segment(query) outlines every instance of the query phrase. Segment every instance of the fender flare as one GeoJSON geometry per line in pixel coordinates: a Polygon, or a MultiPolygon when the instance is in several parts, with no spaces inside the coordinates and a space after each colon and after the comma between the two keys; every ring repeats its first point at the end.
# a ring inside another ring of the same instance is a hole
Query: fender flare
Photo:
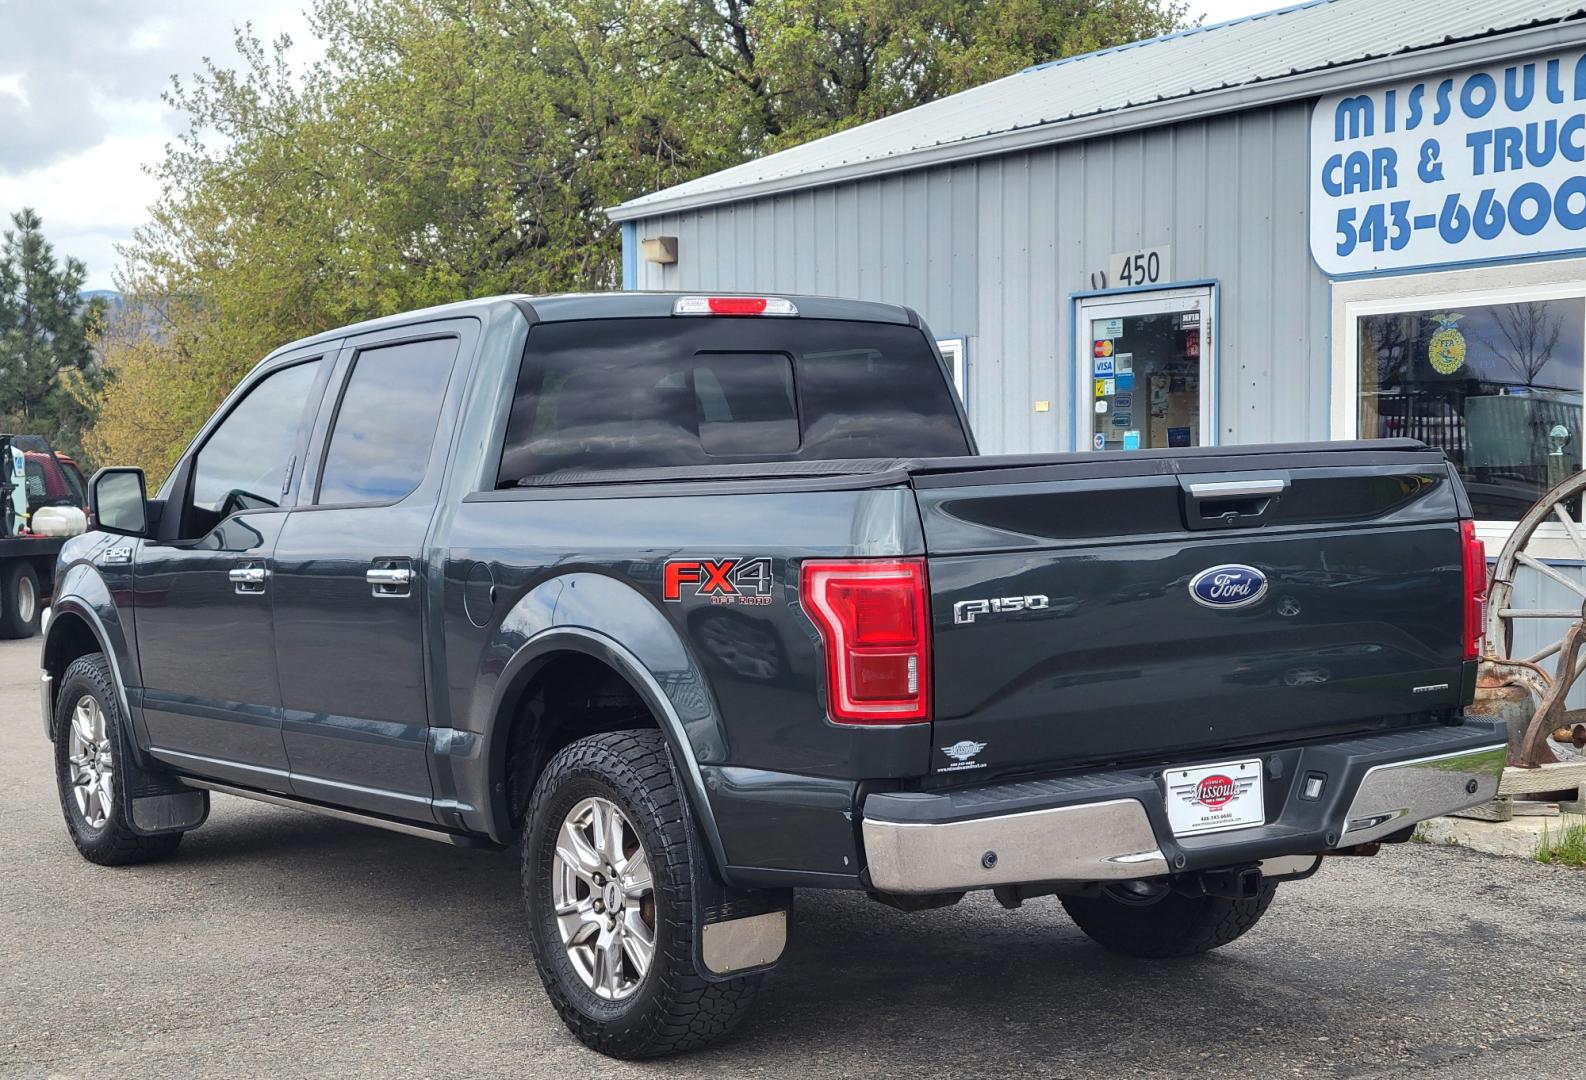
{"type": "Polygon", "coordinates": [[[573,571],[542,582],[517,602],[499,624],[495,641],[485,651],[486,657],[509,654],[504,663],[488,676],[493,683],[481,726],[483,766],[488,770],[490,808],[485,830],[497,841],[505,840],[510,831],[504,779],[508,749],[506,736],[518,696],[541,664],[556,653],[579,653],[600,661],[618,673],[646,705],[663,734],[687,798],[688,808],[718,867],[729,865],[700,766],[724,758],[725,744],[720,717],[696,659],[674,627],[648,597],[622,580],[600,572],[573,571]]]}
{"type": "MultiPolygon", "coordinates": [[[[116,617],[116,626],[121,625],[106,583],[90,565],[80,563],[68,569],[61,580],[61,593],[50,607],[48,623],[44,630],[40,651],[41,666],[48,670],[45,660],[50,654],[51,647],[58,639],[64,616],[74,616],[84,620],[109,664],[122,713],[136,729],[140,726],[131,708],[123,664],[131,660],[124,634],[113,634],[92,597],[73,587],[79,585],[86,579],[94,584],[103,595],[99,605],[107,606],[116,617]]],[[[45,718],[52,740],[54,735],[54,716],[52,708],[45,718]]],[[[49,692],[53,695],[57,688],[52,685],[49,692]]]]}
{"type": "MultiPolygon", "coordinates": [[[[604,662],[622,676],[641,698],[658,723],[688,797],[689,808],[719,867],[727,865],[725,852],[709,802],[699,763],[686,734],[684,723],[656,677],[633,652],[616,639],[600,631],[576,626],[552,626],[540,631],[524,643],[502,671],[500,685],[516,689],[528,680],[542,661],[558,653],[576,652],[604,662]]],[[[486,754],[493,777],[505,775],[507,745],[504,736],[508,718],[501,709],[509,695],[503,694],[498,698],[494,721],[486,735],[486,754]]],[[[494,809],[496,839],[501,839],[501,824],[507,817],[503,802],[494,809]]],[[[505,798],[503,790],[494,796],[498,803],[505,798]]]]}

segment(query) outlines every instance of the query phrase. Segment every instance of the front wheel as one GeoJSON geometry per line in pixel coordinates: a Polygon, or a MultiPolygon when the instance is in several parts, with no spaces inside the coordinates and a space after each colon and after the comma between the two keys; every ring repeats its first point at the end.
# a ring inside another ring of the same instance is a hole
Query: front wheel
{"type": "Polygon", "coordinates": [[[113,676],[104,654],[94,653],[74,661],[65,671],[56,705],[55,726],[55,761],[60,801],[70,836],[84,859],[102,865],[126,865],[157,860],[173,854],[181,839],[182,832],[145,836],[134,832],[124,818],[119,792],[120,781],[118,725],[123,722],[113,676]]]}
{"type": "Polygon", "coordinates": [[[1199,955],[1232,942],[1252,928],[1266,912],[1275,895],[1276,884],[1264,883],[1259,894],[1253,898],[1235,899],[1206,896],[1189,896],[1165,889],[1159,894],[1115,887],[1104,889],[1099,897],[1065,896],[1060,899],[1071,919],[1091,939],[1113,951],[1140,958],[1172,958],[1199,955]]]}
{"type": "Polygon", "coordinates": [[[695,970],[689,823],[661,733],[642,730],[595,735],[573,742],[554,757],[536,785],[522,839],[522,877],[535,961],[551,1002],[574,1035],[592,1049],[620,1059],[648,1058],[699,1048],[728,1034],[746,1014],[761,980],[757,975],[709,982],[695,970]]]}

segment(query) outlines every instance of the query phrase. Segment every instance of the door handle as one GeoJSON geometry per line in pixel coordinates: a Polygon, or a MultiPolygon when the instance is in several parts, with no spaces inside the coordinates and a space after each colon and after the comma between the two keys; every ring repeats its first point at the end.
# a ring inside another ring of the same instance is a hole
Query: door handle
{"type": "Polygon", "coordinates": [[[268,576],[268,570],[261,566],[243,566],[230,569],[228,574],[229,580],[235,585],[235,592],[242,594],[254,594],[263,593],[268,576]]]}
{"type": "Polygon", "coordinates": [[[366,581],[373,585],[398,586],[407,586],[411,584],[412,578],[412,572],[410,568],[372,568],[366,571],[366,581]]]}
{"type": "Polygon", "coordinates": [[[376,566],[368,569],[365,576],[366,582],[373,587],[373,595],[380,597],[397,597],[410,595],[414,575],[411,568],[404,566],[376,566]]]}

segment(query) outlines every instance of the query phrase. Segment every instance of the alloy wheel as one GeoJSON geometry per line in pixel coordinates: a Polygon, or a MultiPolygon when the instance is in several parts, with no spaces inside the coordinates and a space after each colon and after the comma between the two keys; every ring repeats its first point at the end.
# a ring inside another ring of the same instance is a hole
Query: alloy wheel
{"type": "Polygon", "coordinates": [[[640,987],[651,965],[655,947],[655,900],[652,874],[637,830],[618,806],[607,798],[591,797],[579,801],[566,815],[557,835],[551,882],[553,904],[559,934],[572,966],[586,986],[602,999],[621,1002],[640,987]]]}
{"type": "Polygon", "coordinates": [[[103,827],[108,818],[112,799],[113,759],[105,715],[97,699],[91,695],[84,695],[74,706],[68,739],[68,763],[72,794],[80,815],[89,827],[96,830],[103,827]]]}

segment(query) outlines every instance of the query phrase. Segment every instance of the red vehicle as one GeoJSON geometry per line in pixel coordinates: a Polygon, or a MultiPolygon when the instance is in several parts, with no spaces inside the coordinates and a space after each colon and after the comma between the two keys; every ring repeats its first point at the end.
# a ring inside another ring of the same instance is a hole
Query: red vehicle
{"type": "Polygon", "coordinates": [[[86,481],[78,463],[69,456],[37,451],[24,451],[29,505],[36,503],[40,505],[61,505],[63,500],[70,499],[70,504],[87,511],[86,481]]]}
{"type": "Polygon", "coordinates": [[[87,527],[87,485],[76,460],[56,454],[45,439],[39,436],[0,434],[0,513],[0,638],[26,638],[38,633],[43,609],[51,592],[56,557],[65,540],[87,527]],[[18,470],[13,449],[21,459],[18,470]]]}

